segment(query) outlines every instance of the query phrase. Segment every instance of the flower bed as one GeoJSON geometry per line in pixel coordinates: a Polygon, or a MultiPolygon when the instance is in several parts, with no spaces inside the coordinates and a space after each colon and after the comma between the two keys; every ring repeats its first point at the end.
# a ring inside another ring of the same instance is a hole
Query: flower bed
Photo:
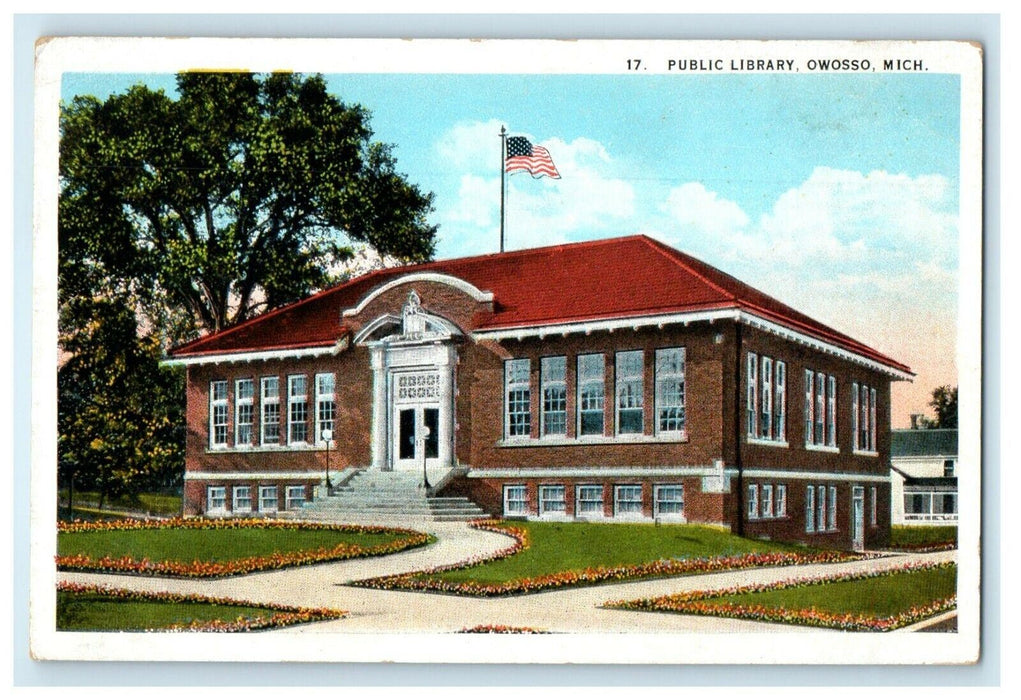
{"type": "Polygon", "coordinates": [[[873,556],[843,552],[827,551],[809,553],[789,552],[749,553],[739,555],[716,557],[699,557],[687,559],[664,559],[630,566],[592,567],[577,571],[567,571],[492,584],[471,581],[453,582],[428,577],[442,572],[466,568],[513,555],[529,546],[527,534],[523,529],[495,521],[479,521],[471,524],[476,528],[510,535],[516,539],[514,544],[490,556],[471,559],[451,565],[402,574],[357,581],[353,585],[388,590],[411,590],[437,592],[484,597],[531,593],[563,587],[589,585],[646,578],[709,573],[742,568],[784,566],[851,561],[873,556]]]}
{"type": "Polygon", "coordinates": [[[137,559],[130,556],[94,558],[86,554],[58,555],[55,559],[59,570],[195,578],[210,578],[245,574],[262,571],[363,557],[386,555],[427,544],[433,539],[427,534],[405,529],[373,526],[238,519],[175,518],[161,521],[126,520],[117,521],[63,523],[58,525],[58,533],[98,532],[107,531],[184,529],[205,530],[279,529],[284,530],[313,530],[349,533],[397,534],[399,538],[384,544],[369,546],[345,543],[313,550],[287,552],[222,561],[151,561],[147,558],[137,559]]]}
{"type": "Polygon", "coordinates": [[[893,616],[880,616],[858,613],[832,613],[811,608],[803,609],[758,605],[739,605],[714,599],[730,596],[781,590],[800,587],[865,580],[891,576],[898,573],[907,573],[954,567],[953,561],[935,564],[907,565],[884,571],[863,572],[821,577],[793,579],[775,583],[737,587],[707,591],[694,591],[653,598],[612,601],[602,607],[629,610],[699,615],[821,627],[852,631],[889,631],[911,624],[956,607],[956,596],[939,599],[923,605],[915,605],[893,616]]]}
{"type": "Polygon", "coordinates": [[[479,625],[473,627],[461,629],[459,633],[505,634],[549,634],[549,631],[527,627],[521,627],[498,625],[479,625]]]}
{"type": "Polygon", "coordinates": [[[189,624],[176,624],[165,627],[149,628],[144,631],[184,632],[189,631],[216,632],[242,632],[281,627],[342,618],[346,616],[346,611],[322,608],[305,608],[210,597],[198,595],[163,592],[140,592],[97,585],[62,582],[57,585],[58,592],[74,595],[92,595],[127,602],[153,602],[169,604],[189,603],[235,607],[255,607],[272,611],[272,615],[246,618],[241,616],[233,620],[196,620],[189,624]]]}

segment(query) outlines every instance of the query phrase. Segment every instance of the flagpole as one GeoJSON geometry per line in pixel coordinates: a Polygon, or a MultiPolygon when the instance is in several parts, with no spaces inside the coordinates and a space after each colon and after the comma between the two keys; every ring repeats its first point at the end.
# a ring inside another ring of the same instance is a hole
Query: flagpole
{"type": "Polygon", "coordinates": [[[501,159],[500,163],[501,175],[500,219],[500,243],[499,252],[504,252],[505,211],[505,183],[506,161],[506,137],[507,131],[504,124],[502,125],[500,134],[501,142],[501,159]]]}

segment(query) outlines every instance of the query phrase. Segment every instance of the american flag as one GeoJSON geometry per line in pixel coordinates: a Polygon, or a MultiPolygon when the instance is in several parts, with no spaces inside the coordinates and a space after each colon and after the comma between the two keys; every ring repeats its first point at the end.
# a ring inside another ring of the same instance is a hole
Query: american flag
{"type": "Polygon", "coordinates": [[[561,177],[549,154],[548,150],[540,146],[534,145],[525,137],[515,136],[507,138],[505,169],[507,173],[520,172],[528,172],[535,178],[546,176],[556,179],[561,177]]]}

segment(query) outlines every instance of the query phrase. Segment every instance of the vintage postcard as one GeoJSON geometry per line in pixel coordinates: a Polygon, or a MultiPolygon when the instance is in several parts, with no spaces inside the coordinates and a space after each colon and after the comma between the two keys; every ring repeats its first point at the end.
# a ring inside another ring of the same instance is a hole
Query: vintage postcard
{"type": "Polygon", "coordinates": [[[93,660],[606,663],[963,664],[979,658],[981,425],[982,47],[962,42],[63,39],[42,40],[37,47],[31,650],[37,660],[93,660]]]}

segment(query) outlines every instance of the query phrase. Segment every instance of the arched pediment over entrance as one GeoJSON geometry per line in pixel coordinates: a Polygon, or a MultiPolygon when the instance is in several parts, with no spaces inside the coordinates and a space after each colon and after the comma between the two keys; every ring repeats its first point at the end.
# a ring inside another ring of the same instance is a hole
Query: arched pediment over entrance
{"type": "Polygon", "coordinates": [[[354,308],[346,309],[343,313],[344,317],[357,316],[375,299],[395,288],[416,282],[438,284],[448,286],[460,291],[475,301],[481,303],[492,303],[494,298],[492,292],[484,291],[467,281],[447,274],[428,272],[420,272],[401,276],[386,283],[372,290],[354,308]]]}
{"type": "Polygon", "coordinates": [[[463,332],[455,323],[441,316],[429,312],[421,307],[419,295],[412,289],[400,315],[390,314],[383,314],[365,325],[357,334],[353,340],[356,345],[382,341],[393,342],[403,342],[449,340],[463,337],[463,332]]]}

